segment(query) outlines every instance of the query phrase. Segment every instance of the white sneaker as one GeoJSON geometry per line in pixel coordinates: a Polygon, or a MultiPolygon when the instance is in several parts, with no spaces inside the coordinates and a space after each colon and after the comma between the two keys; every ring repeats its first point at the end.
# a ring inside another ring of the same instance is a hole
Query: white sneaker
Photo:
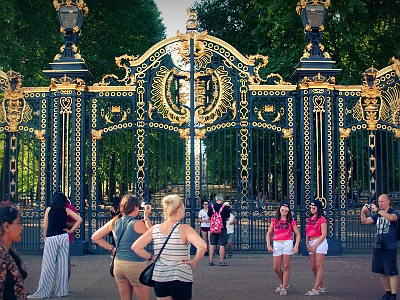
{"type": "Polygon", "coordinates": [[[31,295],[27,295],[27,298],[40,299],[44,299],[44,297],[33,294],[31,295]]]}

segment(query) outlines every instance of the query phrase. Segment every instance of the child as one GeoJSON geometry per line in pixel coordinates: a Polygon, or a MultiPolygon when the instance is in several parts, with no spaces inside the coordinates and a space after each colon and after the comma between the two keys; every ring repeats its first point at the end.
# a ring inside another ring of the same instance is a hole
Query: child
{"type": "Polygon", "coordinates": [[[290,265],[291,255],[299,253],[300,233],[297,227],[297,222],[292,217],[290,207],[288,202],[282,201],[276,213],[276,217],[271,220],[271,225],[268,230],[266,238],[267,242],[268,251],[273,254],[273,268],[281,283],[279,287],[276,288],[275,292],[279,292],[281,296],[287,295],[288,282],[290,274],[290,265]],[[293,247],[293,231],[296,236],[296,242],[293,247]],[[271,245],[271,235],[273,232],[273,247],[271,245]],[[282,268],[282,259],[283,261],[283,271],[282,268]]]}

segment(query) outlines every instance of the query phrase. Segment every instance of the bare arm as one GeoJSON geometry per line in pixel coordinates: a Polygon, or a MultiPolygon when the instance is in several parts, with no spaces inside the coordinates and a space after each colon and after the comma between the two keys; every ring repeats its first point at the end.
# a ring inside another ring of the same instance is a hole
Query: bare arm
{"type": "Polygon", "coordinates": [[[151,253],[147,252],[144,248],[153,241],[152,236],[153,227],[152,227],[148,230],[141,236],[132,244],[131,249],[139,256],[145,259],[147,259],[151,258],[152,261],[154,261],[154,257],[151,253]]]}
{"type": "Polygon", "coordinates": [[[271,224],[268,229],[266,236],[266,240],[267,246],[268,251],[272,253],[273,251],[273,249],[271,245],[271,235],[273,231],[274,227],[272,223],[271,224]]]}
{"type": "MultiPolygon", "coordinates": [[[[372,218],[370,217],[366,217],[366,212],[368,212],[368,209],[366,205],[364,205],[361,211],[361,223],[364,224],[374,224],[374,222],[372,218]]],[[[375,208],[377,207],[373,204],[372,203],[373,207],[375,207],[375,208]]]]}
{"type": "Polygon", "coordinates": [[[194,268],[204,255],[207,249],[207,245],[205,242],[195,230],[190,226],[186,224],[181,224],[179,228],[180,234],[182,229],[182,235],[187,237],[186,238],[188,242],[189,241],[197,250],[196,251],[196,255],[191,259],[185,262],[185,263],[190,265],[193,269],[194,268]]]}
{"type": "Polygon", "coordinates": [[[110,251],[110,252],[114,250],[114,247],[103,238],[111,232],[111,228],[112,220],[108,222],[100,228],[93,234],[91,238],[93,242],[94,242],[100,246],[110,251]]]}
{"type": "Polygon", "coordinates": [[[68,208],[66,208],[67,215],[74,219],[76,221],[72,227],[71,229],[66,228],[66,232],[69,233],[69,234],[74,232],[80,225],[82,221],[82,218],[76,213],[70,209],[68,208]]]}
{"type": "Polygon", "coordinates": [[[294,226],[293,229],[294,234],[295,232],[296,240],[294,248],[294,252],[295,254],[299,253],[299,246],[301,238],[301,235],[297,226],[294,226]]]}
{"type": "Polygon", "coordinates": [[[50,207],[47,207],[45,213],[43,226],[44,232],[44,233],[45,238],[47,234],[48,222],[48,214],[50,210],[50,207]]]}

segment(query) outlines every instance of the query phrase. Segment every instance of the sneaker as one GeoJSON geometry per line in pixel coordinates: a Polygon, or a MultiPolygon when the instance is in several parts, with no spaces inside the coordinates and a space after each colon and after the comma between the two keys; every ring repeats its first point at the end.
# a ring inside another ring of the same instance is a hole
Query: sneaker
{"type": "Polygon", "coordinates": [[[209,252],[207,252],[209,251],[205,252],[204,256],[209,256],[209,252]]]}
{"type": "Polygon", "coordinates": [[[220,262],[219,265],[220,266],[229,266],[224,262],[220,262]]]}
{"type": "Polygon", "coordinates": [[[285,288],[282,288],[280,291],[280,295],[283,296],[287,295],[287,292],[285,288]]]}
{"type": "Polygon", "coordinates": [[[27,298],[40,299],[44,299],[44,297],[33,294],[31,295],[27,295],[27,298]]]}
{"type": "Polygon", "coordinates": [[[209,265],[210,266],[214,266],[215,264],[213,262],[209,262],[208,266],[209,265]]]}
{"type": "MultiPolygon", "coordinates": [[[[281,291],[283,288],[281,284],[280,286],[279,286],[275,289],[275,293],[276,291],[277,293],[281,291]]],[[[288,289],[289,287],[289,285],[287,285],[285,289],[288,289]]]]}
{"type": "Polygon", "coordinates": [[[234,253],[230,252],[229,251],[228,258],[229,259],[233,258],[232,257],[232,254],[234,253]]]}
{"type": "Polygon", "coordinates": [[[321,288],[320,286],[318,290],[320,294],[321,293],[325,293],[326,291],[326,287],[321,288]]]}
{"type": "Polygon", "coordinates": [[[379,300],[390,300],[391,299],[391,295],[390,297],[389,295],[385,293],[379,300]]]}
{"type": "Polygon", "coordinates": [[[224,255],[224,259],[226,259],[226,255],[224,255]]]}

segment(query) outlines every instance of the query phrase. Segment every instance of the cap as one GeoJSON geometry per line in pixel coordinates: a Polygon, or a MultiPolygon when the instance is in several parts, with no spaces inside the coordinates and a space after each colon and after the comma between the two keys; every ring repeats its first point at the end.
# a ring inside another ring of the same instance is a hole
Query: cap
{"type": "Polygon", "coordinates": [[[8,197],[9,197],[9,194],[6,194],[3,196],[8,197]]]}
{"type": "Polygon", "coordinates": [[[313,200],[310,205],[313,205],[317,207],[322,209],[322,203],[318,200],[313,200]]]}
{"type": "Polygon", "coordinates": [[[281,201],[280,204],[280,206],[284,206],[290,208],[290,206],[288,202],[286,201],[281,201]]]}

